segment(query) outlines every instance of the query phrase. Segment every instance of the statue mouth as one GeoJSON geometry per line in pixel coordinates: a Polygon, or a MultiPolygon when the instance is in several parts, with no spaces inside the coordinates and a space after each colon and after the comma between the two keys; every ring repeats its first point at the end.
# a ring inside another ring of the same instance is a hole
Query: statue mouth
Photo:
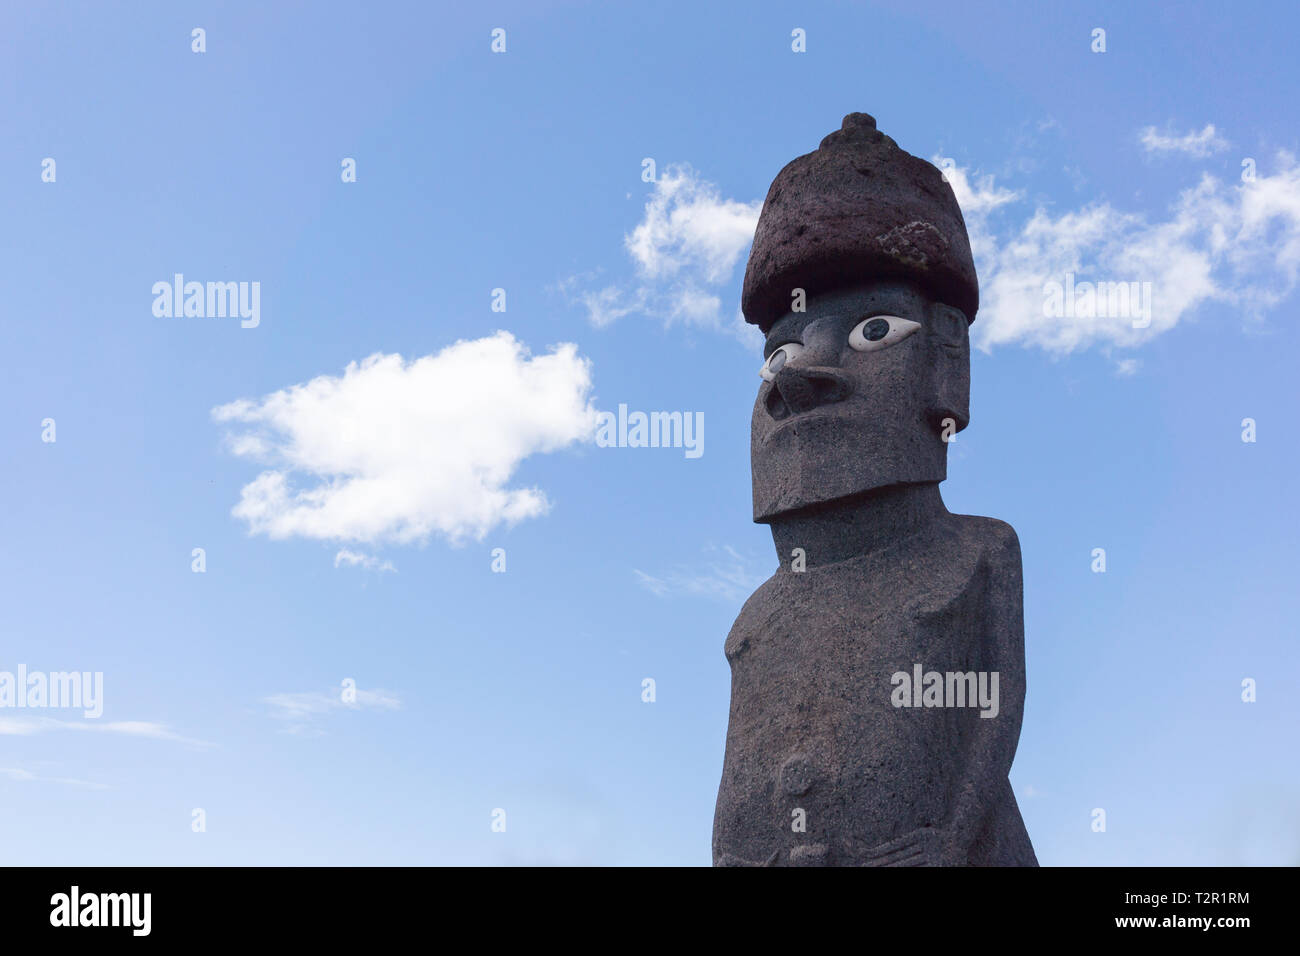
{"type": "MultiPolygon", "coordinates": [[[[845,412],[835,404],[819,406],[803,411],[796,412],[790,409],[788,405],[778,399],[781,411],[780,415],[773,413],[771,422],[761,440],[764,447],[769,446],[787,433],[792,431],[795,435],[799,434],[800,426],[808,426],[817,423],[845,418],[845,412]]],[[[769,406],[769,413],[773,411],[769,406]]]]}

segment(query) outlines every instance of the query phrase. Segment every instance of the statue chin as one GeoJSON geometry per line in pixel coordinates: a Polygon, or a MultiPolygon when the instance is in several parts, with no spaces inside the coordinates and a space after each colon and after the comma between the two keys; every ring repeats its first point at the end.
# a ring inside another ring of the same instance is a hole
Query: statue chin
{"type": "Polygon", "coordinates": [[[770,523],[789,513],[830,503],[892,485],[941,482],[946,479],[946,444],[931,430],[906,421],[878,419],[865,428],[858,416],[828,413],[773,427],[760,419],[752,433],[751,452],[754,522],[770,523]]]}

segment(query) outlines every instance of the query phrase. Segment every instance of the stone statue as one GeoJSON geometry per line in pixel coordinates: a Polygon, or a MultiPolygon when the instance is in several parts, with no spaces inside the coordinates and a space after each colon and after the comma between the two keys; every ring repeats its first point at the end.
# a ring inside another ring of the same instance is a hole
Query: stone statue
{"type": "Polygon", "coordinates": [[[813,151],[781,170],[766,196],[743,284],[742,312],[767,335],[751,438],[754,521],[770,525],[781,566],[745,603],[724,645],[732,676],[730,716],[713,832],[714,865],[1038,865],[1008,779],[1019,735],[1025,689],[1021,558],[1016,532],[1004,521],[949,513],[940,496],[949,439],[969,423],[969,326],[978,309],[978,286],[965,225],[952,190],[936,167],[898,148],[866,114],[853,113],[813,151]]]}

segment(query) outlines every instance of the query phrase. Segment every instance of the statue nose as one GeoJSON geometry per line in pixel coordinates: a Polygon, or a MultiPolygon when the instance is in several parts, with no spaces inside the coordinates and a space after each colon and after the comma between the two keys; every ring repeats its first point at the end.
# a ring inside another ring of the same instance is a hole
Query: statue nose
{"type": "Polygon", "coordinates": [[[854,392],[851,380],[837,367],[843,339],[835,316],[817,318],[804,329],[802,337],[803,350],[798,357],[782,366],[773,378],[767,399],[767,409],[772,417],[778,420],[846,399],[854,392]]]}
{"type": "Polygon", "coordinates": [[[770,415],[777,420],[814,409],[821,406],[843,401],[852,394],[853,387],[847,376],[837,369],[824,366],[810,367],[786,365],[777,374],[772,382],[767,399],[767,407],[770,415]]]}

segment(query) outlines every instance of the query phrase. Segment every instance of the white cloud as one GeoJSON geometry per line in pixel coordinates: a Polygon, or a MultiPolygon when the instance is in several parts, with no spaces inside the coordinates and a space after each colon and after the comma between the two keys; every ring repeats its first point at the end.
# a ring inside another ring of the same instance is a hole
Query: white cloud
{"type": "Polygon", "coordinates": [[[761,200],[745,203],[721,197],[716,186],[701,179],[688,165],[668,166],[655,183],[646,205],[643,220],[625,239],[625,247],[637,265],[639,273],[649,279],[662,279],[690,273],[706,283],[716,285],[728,281],[741,254],[752,241],[762,204],[761,200]]]}
{"type": "Polygon", "coordinates": [[[387,710],[396,710],[401,708],[400,698],[394,693],[380,689],[372,690],[353,688],[354,700],[346,703],[343,699],[343,689],[329,691],[282,693],[269,696],[263,700],[272,707],[272,717],[287,722],[286,733],[303,734],[309,731],[311,723],[330,714],[342,711],[356,711],[368,709],[387,710]]]}
{"type": "Polygon", "coordinates": [[[382,561],[376,557],[371,555],[346,549],[340,549],[336,554],[334,560],[334,567],[338,568],[342,566],[353,567],[361,567],[367,570],[372,570],[380,572],[396,572],[395,566],[389,561],[382,561]]]}
{"type": "Polygon", "coordinates": [[[975,343],[986,351],[1004,344],[1033,345],[1061,354],[1088,347],[1135,347],[1174,327],[1195,308],[1210,303],[1226,308],[1239,320],[1254,320],[1291,293],[1300,274],[1300,168],[1292,154],[1279,153],[1271,176],[1260,172],[1254,182],[1226,183],[1207,174],[1180,194],[1165,216],[1153,218],[1102,202],[1055,214],[1040,206],[1025,220],[1009,216],[1020,195],[995,188],[991,178],[975,179],[962,169],[948,170],[970,231],[981,287],[981,310],[972,330],[975,343]],[[1150,282],[1152,308],[1149,327],[1135,328],[1132,316],[1118,315],[1052,317],[1045,314],[1046,283],[1064,283],[1067,273],[1089,282],[1150,282]]]}
{"type": "Polygon", "coordinates": [[[993,175],[987,175],[975,177],[962,167],[951,165],[944,169],[943,175],[947,179],[962,210],[964,217],[984,217],[998,209],[1015,202],[1023,197],[1021,192],[995,187],[993,175]]]}
{"type": "Polygon", "coordinates": [[[1194,157],[1202,158],[1227,149],[1230,144],[1217,133],[1214,125],[1208,124],[1198,132],[1189,132],[1180,136],[1173,133],[1161,133],[1153,126],[1148,126],[1141,131],[1140,140],[1145,151],[1149,153],[1181,153],[1194,157]]]}
{"type": "Polygon", "coordinates": [[[48,732],[67,731],[82,731],[140,737],[179,742],[197,746],[211,746],[205,742],[186,737],[172,731],[164,724],[146,721],[63,720],[46,717],[20,717],[16,718],[0,718],[0,735],[29,736],[48,732]]]}
{"type": "Polygon", "coordinates": [[[681,596],[711,597],[733,602],[746,598],[771,575],[771,571],[757,568],[756,563],[745,558],[730,546],[706,548],[706,552],[716,555],[700,565],[692,566],[680,565],[656,577],[635,568],[634,573],[641,585],[658,597],[681,596]]]}
{"type": "MultiPolygon", "coordinates": [[[[584,290],[578,293],[576,297],[588,310],[589,319],[593,325],[599,328],[606,327],[624,316],[644,309],[646,302],[644,288],[629,296],[616,286],[608,286],[597,290],[584,290]]],[[[573,281],[563,284],[568,288],[573,288],[573,281]]]]}
{"type": "Polygon", "coordinates": [[[534,356],[507,331],[483,338],[459,341],[435,354],[408,361],[397,355],[376,354],[348,365],[341,376],[324,375],[255,400],[242,399],[213,409],[214,421],[247,427],[228,436],[231,451],[271,466],[243,488],[232,514],[246,522],[251,532],[279,539],[294,537],[366,543],[421,543],[438,534],[455,543],[470,535],[481,539],[492,528],[545,514],[550,504],[542,489],[507,486],[517,467],[530,455],[558,450],[594,435],[596,411],[590,402],[591,368],[572,343],[560,344],[544,355],[534,356]]]}
{"type": "MultiPolygon", "coordinates": [[[[751,243],[763,200],[744,202],[723,198],[714,184],[704,180],[688,165],[670,165],[661,172],[646,202],[641,222],[624,237],[624,247],[634,266],[635,279],[577,292],[573,296],[584,306],[593,325],[603,327],[630,313],[642,313],[671,324],[678,323],[732,332],[746,337],[752,330],[725,313],[720,292],[733,279],[736,268],[751,243]]],[[[573,278],[561,286],[568,292],[578,284],[573,278]]]]}

